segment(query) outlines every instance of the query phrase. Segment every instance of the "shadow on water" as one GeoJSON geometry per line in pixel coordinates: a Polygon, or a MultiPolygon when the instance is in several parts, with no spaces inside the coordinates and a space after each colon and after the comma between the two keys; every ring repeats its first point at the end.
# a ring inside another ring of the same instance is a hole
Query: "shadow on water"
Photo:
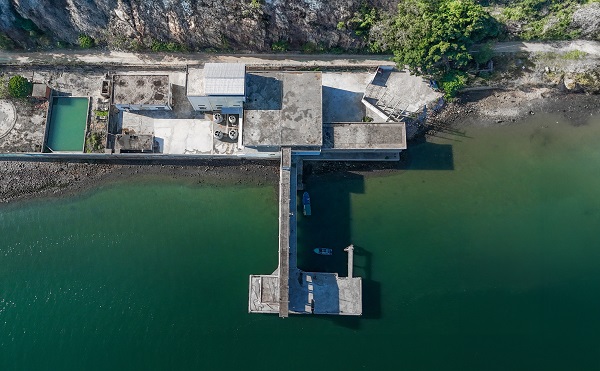
{"type": "MultiPolygon", "coordinates": [[[[371,163],[365,168],[357,163],[337,165],[331,172],[321,172],[317,175],[313,174],[313,163],[305,161],[304,179],[305,189],[310,193],[312,213],[309,217],[302,215],[302,191],[298,195],[298,267],[307,272],[330,272],[337,273],[342,277],[347,276],[347,255],[342,249],[353,243],[351,227],[352,221],[351,198],[352,194],[361,194],[365,192],[364,176],[353,171],[360,171],[378,165],[371,163]],[[316,255],[313,250],[322,247],[333,249],[333,256],[316,255]]],[[[361,319],[378,319],[382,317],[381,294],[381,284],[372,278],[373,255],[368,246],[354,245],[354,276],[362,278],[363,312],[362,317],[346,316],[328,316],[324,318],[339,325],[353,329],[360,329],[361,319]]],[[[428,142],[423,140],[413,144],[405,154],[403,161],[384,164],[388,169],[407,170],[454,170],[453,145],[428,142]]]]}
{"type": "MultiPolygon", "coordinates": [[[[301,191],[299,194],[298,227],[298,264],[300,269],[309,272],[329,272],[338,273],[342,278],[348,275],[347,269],[348,255],[342,250],[352,243],[351,222],[351,194],[359,194],[364,193],[364,179],[362,175],[350,172],[343,172],[321,177],[312,177],[305,182],[305,188],[310,193],[312,214],[309,218],[302,215],[301,191]],[[319,247],[327,247],[333,250],[333,256],[316,255],[313,250],[319,247]]],[[[355,245],[354,256],[354,277],[362,277],[363,293],[363,317],[345,316],[329,316],[323,317],[345,327],[356,329],[360,327],[360,318],[376,319],[381,317],[381,311],[380,284],[372,280],[372,254],[367,248],[355,245]]]]}
{"type": "Polygon", "coordinates": [[[405,165],[407,170],[454,170],[454,162],[453,149],[451,144],[444,144],[434,143],[423,140],[421,142],[415,143],[410,147],[408,163],[405,165]]]}

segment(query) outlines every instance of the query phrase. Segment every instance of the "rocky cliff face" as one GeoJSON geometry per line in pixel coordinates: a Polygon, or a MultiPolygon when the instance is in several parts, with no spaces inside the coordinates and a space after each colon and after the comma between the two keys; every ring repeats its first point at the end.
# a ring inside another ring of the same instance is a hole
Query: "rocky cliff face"
{"type": "MultiPolygon", "coordinates": [[[[153,40],[178,43],[192,49],[212,48],[263,51],[270,50],[273,42],[282,41],[297,49],[306,44],[311,43],[330,48],[337,47],[347,49],[363,47],[365,41],[352,35],[351,31],[337,29],[338,22],[349,20],[365,0],[0,0],[0,30],[22,47],[41,43],[33,36],[45,34],[47,39],[76,43],[78,35],[86,34],[115,47],[130,47],[132,43],[150,45],[153,40]],[[25,20],[30,20],[38,30],[31,30],[32,26],[25,20]]],[[[370,4],[384,10],[394,10],[398,0],[371,0],[370,4]]]]}

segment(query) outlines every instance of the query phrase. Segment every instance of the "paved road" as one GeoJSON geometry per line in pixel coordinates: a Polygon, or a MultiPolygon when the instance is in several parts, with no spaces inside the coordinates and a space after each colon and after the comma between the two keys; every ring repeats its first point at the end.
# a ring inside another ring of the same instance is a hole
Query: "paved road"
{"type": "MultiPolygon", "coordinates": [[[[93,64],[128,65],[149,65],[180,66],[202,64],[208,62],[234,62],[252,64],[298,66],[324,66],[357,65],[371,66],[384,65],[394,65],[391,61],[391,55],[344,55],[322,54],[318,55],[285,53],[279,54],[232,54],[188,53],[135,53],[100,50],[56,50],[44,52],[18,52],[0,51],[0,64],[27,65],[93,64]]],[[[594,57],[600,57],[600,42],[582,40],[546,43],[524,42],[508,42],[495,44],[494,51],[498,53],[519,52],[565,52],[573,50],[583,51],[594,57]]]]}
{"type": "Polygon", "coordinates": [[[181,66],[199,64],[210,62],[232,62],[252,64],[313,66],[356,65],[374,66],[387,64],[393,65],[390,55],[339,55],[325,54],[321,55],[299,54],[233,54],[185,53],[139,53],[93,50],[82,51],[78,50],[55,50],[44,52],[14,52],[0,51],[0,64],[28,65],[94,64],[129,65],[150,65],[181,66]]]}
{"type": "Polygon", "coordinates": [[[584,40],[575,40],[573,41],[547,42],[546,43],[536,42],[504,42],[495,44],[493,49],[496,53],[525,52],[555,52],[559,53],[577,50],[585,52],[594,57],[600,57],[600,42],[584,40]]]}

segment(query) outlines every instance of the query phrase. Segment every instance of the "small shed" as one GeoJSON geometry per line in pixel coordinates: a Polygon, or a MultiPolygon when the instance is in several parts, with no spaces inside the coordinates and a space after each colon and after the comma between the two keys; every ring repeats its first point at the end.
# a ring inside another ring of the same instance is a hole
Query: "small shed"
{"type": "Polygon", "coordinates": [[[51,90],[46,84],[42,83],[34,83],[33,86],[31,95],[33,98],[42,99],[49,99],[51,92],[51,90]]]}

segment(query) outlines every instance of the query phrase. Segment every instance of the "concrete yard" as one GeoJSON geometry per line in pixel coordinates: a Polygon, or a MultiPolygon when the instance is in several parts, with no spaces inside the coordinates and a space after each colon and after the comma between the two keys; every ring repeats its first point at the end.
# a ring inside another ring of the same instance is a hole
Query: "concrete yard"
{"type": "Polygon", "coordinates": [[[443,94],[432,89],[428,80],[420,76],[412,75],[407,70],[399,71],[394,68],[379,68],[371,84],[366,87],[365,101],[375,107],[376,121],[385,120],[396,112],[407,114],[418,114],[423,111],[425,106],[432,108],[437,105],[443,94]]]}
{"type": "Polygon", "coordinates": [[[361,102],[366,88],[373,76],[375,72],[325,72],[322,74],[323,112],[323,123],[348,122],[361,122],[365,115],[365,107],[361,102]]]}
{"type": "Polygon", "coordinates": [[[160,117],[163,112],[123,112],[123,120],[122,127],[125,132],[132,133],[139,135],[154,135],[159,148],[159,153],[170,154],[213,154],[213,143],[212,124],[210,120],[194,119],[180,119],[174,120],[168,117],[164,118],[160,117]]]}

